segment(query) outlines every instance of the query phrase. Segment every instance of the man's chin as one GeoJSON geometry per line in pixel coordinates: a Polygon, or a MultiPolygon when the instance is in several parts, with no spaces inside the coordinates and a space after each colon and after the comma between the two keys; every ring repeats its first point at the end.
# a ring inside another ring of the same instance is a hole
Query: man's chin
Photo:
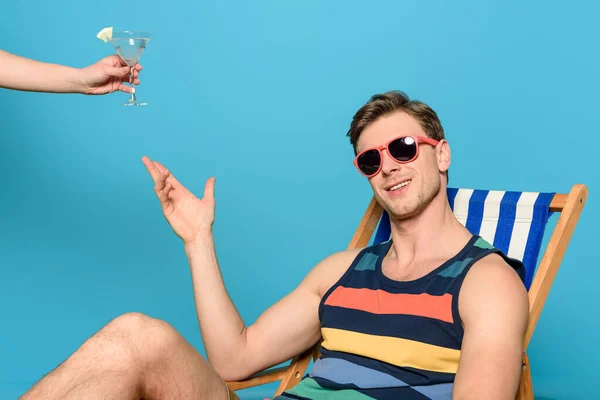
{"type": "Polygon", "coordinates": [[[401,205],[395,204],[388,204],[384,207],[392,219],[399,221],[409,219],[414,217],[420,213],[421,209],[417,203],[405,203],[401,205]]]}

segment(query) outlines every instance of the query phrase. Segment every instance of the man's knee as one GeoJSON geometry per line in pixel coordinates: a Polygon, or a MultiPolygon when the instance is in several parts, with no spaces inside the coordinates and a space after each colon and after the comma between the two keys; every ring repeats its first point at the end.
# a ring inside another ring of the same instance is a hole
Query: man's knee
{"type": "Polygon", "coordinates": [[[123,314],[115,318],[111,321],[102,329],[100,333],[109,335],[132,336],[139,336],[150,330],[157,320],[144,314],[135,312],[131,312],[129,313],[123,314]]]}
{"type": "Polygon", "coordinates": [[[124,314],[114,319],[103,329],[98,334],[98,338],[103,338],[122,347],[124,346],[138,358],[148,359],[149,357],[154,358],[165,353],[180,340],[180,335],[167,323],[161,320],[153,318],[143,314],[133,312],[124,314]]]}

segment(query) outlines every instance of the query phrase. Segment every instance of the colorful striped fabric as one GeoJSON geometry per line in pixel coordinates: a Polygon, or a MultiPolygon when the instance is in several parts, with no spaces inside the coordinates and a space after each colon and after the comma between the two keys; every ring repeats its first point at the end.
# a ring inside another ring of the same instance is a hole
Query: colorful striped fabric
{"type": "MultiPolygon", "coordinates": [[[[480,236],[510,257],[522,261],[526,269],[525,287],[530,288],[537,265],[546,226],[550,216],[549,207],[555,193],[546,193],[480,190],[448,188],[447,192],[450,205],[456,217],[472,234],[480,236]]],[[[374,244],[389,240],[391,234],[389,216],[384,212],[377,231],[374,237],[374,244]]]]}
{"type": "Polygon", "coordinates": [[[392,280],[383,274],[381,267],[382,260],[391,247],[391,239],[362,250],[339,281],[324,295],[319,308],[322,335],[321,356],[315,363],[311,371],[294,387],[284,392],[277,400],[374,399],[380,400],[451,399],[454,378],[457,371],[464,332],[458,311],[458,293],[467,272],[474,262],[491,253],[501,254],[524,278],[525,270],[520,262],[510,259],[479,236],[475,234],[469,242],[458,254],[424,277],[408,282],[392,280]]]}

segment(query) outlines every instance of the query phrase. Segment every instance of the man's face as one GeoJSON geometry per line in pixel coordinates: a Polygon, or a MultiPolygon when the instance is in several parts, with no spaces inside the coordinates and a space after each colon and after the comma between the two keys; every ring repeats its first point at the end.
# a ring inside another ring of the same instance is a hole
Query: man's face
{"type": "MultiPolygon", "coordinates": [[[[442,177],[449,166],[450,155],[447,142],[441,140],[436,147],[426,144],[419,144],[418,155],[416,159],[409,163],[401,164],[396,161],[388,154],[387,150],[382,150],[382,164],[380,172],[369,179],[376,198],[393,219],[403,219],[411,217],[423,210],[440,191],[442,177]],[[397,188],[393,187],[403,183],[403,187],[397,188]]],[[[357,147],[358,154],[362,151],[382,145],[399,136],[427,136],[416,119],[403,112],[398,112],[380,118],[364,129],[358,140],[357,147]]]]}

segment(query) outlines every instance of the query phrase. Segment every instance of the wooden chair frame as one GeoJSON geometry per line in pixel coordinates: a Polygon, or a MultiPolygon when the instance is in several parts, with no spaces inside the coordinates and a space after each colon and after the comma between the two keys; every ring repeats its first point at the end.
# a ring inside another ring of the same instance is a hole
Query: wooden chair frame
{"type": "MultiPolygon", "coordinates": [[[[545,250],[529,291],[529,319],[524,341],[524,347],[526,351],[548,295],[573,233],[587,198],[588,190],[584,184],[575,184],[568,194],[556,194],[553,198],[550,205],[550,211],[561,213],[545,250]]],[[[319,356],[319,343],[291,360],[290,365],[269,369],[254,375],[245,381],[227,382],[230,388],[235,391],[265,384],[281,381],[279,386],[274,396],[280,395],[284,391],[299,383],[312,359],[316,360],[319,356]]],[[[384,210],[373,197],[349,245],[349,249],[368,246],[371,238],[384,210]]],[[[517,400],[534,400],[529,360],[525,351],[523,355],[523,365],[517,400]]]]}

